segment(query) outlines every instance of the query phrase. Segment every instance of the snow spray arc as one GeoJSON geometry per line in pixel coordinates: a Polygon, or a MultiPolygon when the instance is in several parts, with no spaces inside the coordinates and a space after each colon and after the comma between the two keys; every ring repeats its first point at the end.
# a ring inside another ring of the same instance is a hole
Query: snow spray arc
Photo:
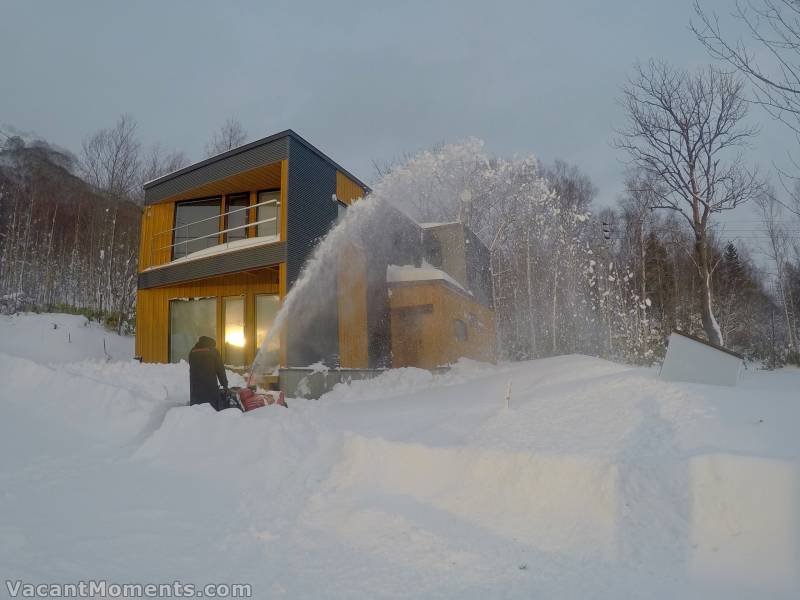
{"type": "Polygon", "coordinates": [[[260,377],[274,372],[277,367],[268,349],[274,346],[275,339],[286,325],[290,314],[302,315],[304,319],[316,314],[322,307],[321,295],[313,292],[323,288],[317,286],[334,286],[335,282],[338,254],[346,242],[356,243],[363,239],[365,231],[377,225],[375,216],[379,213],[377,209],[381,201],[373,195],[367,199],[354,202],[347,210],[343,216],[320,242],[304,265],[299,277],[286,295],[269,331],[262,342],[251,366],[249,383],[260,377]]]}

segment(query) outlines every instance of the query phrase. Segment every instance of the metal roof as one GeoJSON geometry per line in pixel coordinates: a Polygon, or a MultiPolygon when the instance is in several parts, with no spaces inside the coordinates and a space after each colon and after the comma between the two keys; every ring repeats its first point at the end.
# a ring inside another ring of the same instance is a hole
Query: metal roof
{"type": "Polygon", "coordinates": [[[288,138],[300,143],[333,167],[344,174],[366,190],[371,191],[367,185],[291,129],[280,132],[230,150],[147,182],[143,186],[149,203],[169,196],[179,187],[217,179],[237,171],[243,171],[256,165],[254,161],[268,161],[261,164],[286,158],[285,145],[275,143],[288,138]],[[275,151],[263,153],[267,150],[267,146],[273,146],[275,151]],[[186,184],[176,187],[179,181],[186,184]]]}

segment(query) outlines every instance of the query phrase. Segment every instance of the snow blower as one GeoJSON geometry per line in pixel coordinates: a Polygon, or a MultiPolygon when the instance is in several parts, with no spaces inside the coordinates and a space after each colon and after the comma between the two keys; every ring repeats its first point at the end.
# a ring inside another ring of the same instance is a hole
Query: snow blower
{"type": "Polygon", "coordinates": [[[221,388],[220,391],[221,407],[217,410],[222,410],[228,408],[237,408],[243,412],[247,412],[258,408],[275,404],[281,406],[288,408],[283,391],[277,392],[272,391],[266,392],[257,392],[256,386],[253,385],[245,387],[232,387],[227,389],[221,388]]]}

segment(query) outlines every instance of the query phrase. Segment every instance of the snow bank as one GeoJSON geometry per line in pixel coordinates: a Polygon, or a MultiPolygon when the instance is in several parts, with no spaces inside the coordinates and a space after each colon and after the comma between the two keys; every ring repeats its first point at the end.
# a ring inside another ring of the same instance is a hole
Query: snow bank
{"type": "MultiPolygon", "coordinates": [[[[495,366],[463,360],[442,375],[411,368],[388,371],[375,379],[339,386],[318,401],[289,400],[289,408],[267,407],[246,414],[186,406],[187,366],[94,360],[94,340],[73,363],[53,362],[45,348],[40,359],[0,353],[0,560],[7,577],[39,581],[97,578],[188,582],[239,581],[252,584],[254,597],[399,598],[412,595],[429,598],[755,598],[796,598],[800,593],[800,441],[798,437],[800,370],[745,374],[738,388],[664,382],[653,369],[632,368],[578,355],[495,366]],[[510,408],[503,401],[511,384],[510,408]]],[[[36,319],[29,320],[31,334],[44,333],[36,319]]]]}
{"type": "Polygon", "coordinates": [[[64,366],[45,366],[26,359],[0,354],[0,379],[3,383],[2,399],[7,408],[18,411],[25,411],[47,421],[55,421],[74,430],[74,434],[117,444],[124,444],[142,432],[150,421],[156,408],[167,401],[167,391],[156,386],[124,381],[112,383],[113,376],[109,373],[100,380],[64,366]]]}
{"type": "Polygon", "coordinates": [[[700,383],[715,385],[737,386],[744,363],[742,356],[722,348],[717,347],[679,332],[672,332],[670,336],[666,355],[661,368],[661,377],[667,380],[700,383]]]}
{"type": "MultiPolygon", "coordinates": [[[[540,455],[460,447],[441,448],[349,436],[345,444],[342,459],[309,506],[309,514],[314,526],[341,532],[343,522],[362,496],[388,495],[412,499],[421,506],[432,507],[442,514],[458,520],[460,529],[484,530],[546,552],[569,553],[577,557],[613,558],[615,554],[616,471],[607,459],[588,456],[540,455]]],[[[366,539],[361,539],[344,530],[349,539],[364,546],[371,546],[370,537],[380,534],[381,524],[374,523],[370,531],[361,532],[366,539]]],[[[420,560],[428,561],[429,557],[421,555],[420,560]]]]}
{"type": "Polygon", "coordinates": [[[462,358],[446,371],[436,374],[424,369],[409,367],[388,370],[373,378],[337,384],[320,399],[327,403],[342,402],[346,403],[381,399],[412,394],[417,391],[463,383],[483,375],[500,373],[504,368],[487,363],[462,358]]]}
{"type": "Polygon", "coordinates": [[[269,470],[269,465],[291,465],[301,460],[304,450],[314,443],[313,437],[307,436],[311,425],[296,411],[289,411],[277,405],[242,414],[238,409],[228,409],[219,413],[207,405],[197,405],[169,411],[160,425],[142,444],[134,454],[134,459],[150,461],[181,470],[201,473],[216,472],[221,476],[246,477],[269,470]]]}

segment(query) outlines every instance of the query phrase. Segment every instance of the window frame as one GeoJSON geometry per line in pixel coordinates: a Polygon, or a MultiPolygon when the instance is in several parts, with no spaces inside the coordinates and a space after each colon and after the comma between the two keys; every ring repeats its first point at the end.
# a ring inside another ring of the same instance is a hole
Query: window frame
{"type": "MultiPolygon", "coordinates": [[[[276,206],[277,204],[276,219],[276,234],[279,242],[283,240],[282,229],[282,208],[281,187],[273,188],[257,189],[255,192],[255,204],[259,204],[260,202],[259,196],[263,193],[277,193],[276,206]]],[[[260,207],[256,207],[254,213],[252,223],[259,221],[258,212],[260,207]]],[[[259,236],[258,229],[260,225],[256,225],[252,228],[254,229],[254,237],[270,237],[268,236],[259,236]]]]}
{"type": "Polygon", "coordinates": [[[240,238],[236,238],[233,240],[229,240],[229,233],[221,233],[222,243],[226,243],[230,241],[240,241],[249,237],[248,232],[251,221],[250,214],[252,212],[249,208],[251,204],[251,196],[250,192],[237,192],[224,195],[223,209],[221,212],[222,217],[221,232],[227,230],[229,226],[229,210],[229,204],[230,200],[237,201],[243,200],[247,202],[244,206],[240,207],[245,218],[243,223],[244,227],[240,230],[244,235],[240,238]]]}
{"type": "MultiPolygon", "coordinates": [[[[193,203],[208,202],[213,200],[217,200],[219,204],[217,216],[217,232],[220,233],[220,221],[224,219],[222,217],[225,195],[223,194],[204,197],[175,201],[173,208],[173,224],[171,241],[170,256],[172,261],[191,255],[193,252],[187,252],[181,256],[175,257],[175,251],[178,246],[176,239],[178,227],[177,220],[179,206],[193,203]]],[[[182,244],[186,243],[188,245],[193,240],[189,240],[180,242],[182,244]]],[[[200,239],[214,239],[209,234],[209,237],[200,239]]],[[[215,245],[219,244],[219,236],[215,245]]],[[[211,216],[206,219],[211,219],[211,216]]]]}
{"type": "MultiPolygon", "coordinates": [[[[179,364],[172,361],[172,318],[173,312],[172,308],[174,303],[178,302],[185,303],[200,301],[214,301],[214,330],[215,332],[214,339],[217,340],[219,336],[219,316],[220,304],[218,296],[200,296],[184,298],[182,297],[172,298],[168,298],[167,303],[167,364],[179,364]]],[[[188,355],[185,360],[188,360],[188,355]]]]}
{"type": "Polygon", "coordinates": [[[224,365],[233,369],[246,368],[249,361],[248,354],[249,356],[248,327],[249,323],[248,318],[248,308],[247,293],[236,295],[218,296],[221,313],[219,316],[222,343],[220,352],[224,365]],[[241,349],[243,365],[234,364],[229,360],[228,351],[228,344],[226,339],[227,331],[227,303],[230,301],[241,301],[242,305],[242,329],[244,340],[244,344],[241,349]]]}
{"type": "MultiPolygon", "coordinates": [[[[253,360],[260,350],[260,345],[258,337],[259,323],[259,318],[258,301],[259,297],[273,297],[276,301],[276,309],[270,327],[270,331],[274,326],[274,319],[280,311],[282,304],[282,299],[279,293],[264,292],[262,293],[254,293],[252,302],[253,308],[253,316],[252,320],[253,332],[253,360]]],[[[267,349],[268,352],[274,351],[278,353],[279,364],[282,353],[282,341],[280,333],[276,338],[273,338],[274,350],[267,349]]],[[[265,335],[269,336],[269,330],[265,335]]]]}

